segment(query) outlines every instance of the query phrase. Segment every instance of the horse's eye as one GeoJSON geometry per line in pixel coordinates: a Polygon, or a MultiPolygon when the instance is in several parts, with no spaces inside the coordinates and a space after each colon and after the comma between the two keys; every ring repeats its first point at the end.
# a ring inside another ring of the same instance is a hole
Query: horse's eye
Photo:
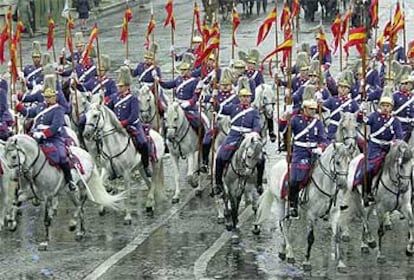
{"type": "Polygon", "coordinates": [[[95,120],[98,116],[99,115],[93,115],[93,117],[95,120]]]}

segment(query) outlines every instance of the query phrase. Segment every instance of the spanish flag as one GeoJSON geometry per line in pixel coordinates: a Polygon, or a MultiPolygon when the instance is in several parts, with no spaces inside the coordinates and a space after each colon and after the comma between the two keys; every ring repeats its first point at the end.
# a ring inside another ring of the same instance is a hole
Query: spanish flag
{"type": "Polygon", "coordinates": [[[273,24],[274,23],[276,22],[277,18],[277,13],[276,8],[273,8],[273,9],[265,19],[259,28],[257,40],[257,46],[259,46],[266,38],[270,31],[273,24]]]}
{"type": "Polygon", "coordinates": [[[123,21],[122,29],[121,33],[121,37],[120,39],[123,44],[125,44],[128,39],[128,24],[132,18],[132,11],[128,5],[127,6],[127,7],[124,14],[123,21]]]}
{"type": "Polygon", "coordinates": [[[334,51],[332,52],[336,53],[339,43],[341,39],[341,15],[342,14],[338,13],[334,21],[331,26],[331,31],[333,35],[334,39],[334,51]]]}
{"type": "Polygon", "coordinates": [[[285,25],[287,25],[289,23],[291,16],[290,7],[289,9],[289,5],[286,1],[284,4],[284,5],[280,20],[280,28],[283,29],[285,25]]]}
{"type": "Polygon", "coordinates": [[[383,32],[382,32],[377,40],[376,44],[382,53],[383,50],[383,46],[386,38],[390,35],[391,29],[391,21],[387,21],[389,22],[385,25],[383,32]]]}
{"type": "Polygon", "coordinates": [[[241,22],[240,19],[238,12],[236,8],[237,7],[233,7],[232,18],[232,43],[234,46],[238,46],[236,38],[236,32],[241,22]]]}
{"type": "Polygon", "coordinates": [[[200,12],[199,7],[197,3],[198,2],[194,2],[194,15],[197,28],[198,31],[200,35],[202,35],[202,31],[200,17],[200,12]]]}
{"type": "Polygon", "coordinates": [[[300,5],[299,0],[293,0],[292,3],[292,13],[291,17],[294,18],[299,15],[300,11],[300,5]]]}
{"type": "Polygon", "coordinates": [[[214,37],[211,43],[204,51],[199,57],[198,56],[195,62],[194,61],[194,66],[195,68],[199,67],[202,63],[215,49],[219,49],[220,43],[220,34],[216,34],[218,35],[214,37]]]}
{"type": "Polygon", "coordinates": [[[16,44],[19,44],[20,43],[21,35],[23,32],[25,28],[23,22],[19,20],[16,27],[16,31],[15,38],[16,44]]]}
{"type": "Polygon", "coordinates": [[[54,33],[55,23],[52,17],[49,17],[48,26],[47,43],[47,50],[48,50],[53,47],[54,41],[54,33]]]}
{"type": "Polygon", "coordinates": [[[164,27],[168,26],[170,23],[172,28],[175,32],[175,19],[173,11],[173,0],[167,0],[167,2],[165,6],[165,9],[167,13],[167,15],[166,19],[164,23],[164,27]]]}
{"type": "Polygon", "coordinates": [[[84,66],[88,66],[89,64],[89,55],[93,47],[93,46],[94,41],[98,38],[98,28],[96,22],[92,30],[91,31],[89,38],[89,41],[86,47],[83,58],[82,59],[82,63],[84,66]]]}
{"type": "Polygon", "coordinates": [[[2,64],[5,62],[4,51],[5,46],[7,41],[9,38],[9,31],[8,33],[9,27],[8,23],[7,21],[3,28],[1,33],[0,34],[0,63],[2,64]]]}
{"type": "Polygon", "coordinates": [[[390,36],[393,36],[397,34],[398,32],[399,31],[404,29],[405,21],[404,16],[401,9],[400,4],[401,3],[397,2],[396,10],[395,11],[393,20],[392,25],[390,36]]]}
{"type": "Polygon", "coordinates": [[[145,35],[145,37],[146,41],[144,45],[146,50],[148,50],[150,43],[150,36],[154,30],[156,25],[155,19],[154,18],[154,14],[152,13],[150,17],[150,21],[149,21],[145,35]]]}
{"type": "Polygon", "coordinates": [[[348,31],[349,23],[350,19],[352,15],[352,11],[351,8],[348,8],[346,12],[342,21],[341,36],[343,39],[347,29],[348,31]]]}
{"type": "Polygon", "coordinates": [[[371,27],[377,27],[379,22],[378,7],[379,3],[378,0],[372,0],[370,7],[371,23],[371,27]]]}
{"type": "Polygon", "coordinates": [[[326,55],[330,53],[330,51],[326,36],[326,35],[321,27],[317,35],[317,37],[318,45],[317,43],[318,48],[318,52],[322,55],[326,55]]]}
{"type": "Polygon", "coordinates": [[[290,36],[287,37],[284,42],[277,46],[273,51],[268,54],[263,58],[261,63],[263,64],[265,61],[273,56],[277,53],[281,51],[286,51],[290,52],[293,46],[293,37],[291,33],[290,36]]]}
{"type": "Polygon", "coordinates": [[[67,24],[67,31],[66,29],[67,35],[67,45],[70,52],[71,54],[73,51],[73,43],[71,33],[72,35],[71,30],[75,29],[74,28],[74,21],[70,14],[69,15],[69,16],[67,24]]]}
{"type": "Polygon", "coordinates": [[[407,55],[408,58],[413,58],[414,56],[414,40],[410,42],[408,46],[408,50],[407,55]]]}
{"type": "Polygon", "coordinates": [[[359,51],[360,47],[360,46],[366,43],[366,36],[365,27],[361,26],[353,29],[349,31],[348,40],[348,42],[344,45],[344,49],[347,55],[349,54],[349,51],[348,51],[351,46],[356,46],[359,51]]]}

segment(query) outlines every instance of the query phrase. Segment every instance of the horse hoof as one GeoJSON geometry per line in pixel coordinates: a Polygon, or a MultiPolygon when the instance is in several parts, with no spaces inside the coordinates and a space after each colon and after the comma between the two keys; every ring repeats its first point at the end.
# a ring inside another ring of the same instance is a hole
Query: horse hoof
{"type": "Polygon", "coordinates": [[[217,221],[218,224],[224,224],[225,220],[224,217],[219,217],[217,221]]]}
{"type": "Polygon", "coordinates": [[[16,231],[17,227],[17,222],[15,221],[8,221],[7,226],[8,230],[12,232],[16,231]]]}
{"type": "Polygon", "coordinates": [[[202,191],[197,189],[196,191],[195,189],[195,196],[197,197],[201,197],[202,193],[202,191]]]}
{"type": "Polygon", "coordinates": [[[392,230],[392,225],[388,224],[384,226],[385,230],[389,231],[392,230]]]}
{"type": "Polygon", "coordinates": [[[413,256],[414,252],[408,251],[410,250],[406,249],[406,256],[411,257],[413,256]]]}
{"type": "Polygon", "coordinates": [[[239,242],[240,240],[238,235],[234,235],[231,237],[231,241],[233,245],[239,244],[239,242]]]}
{"type": "Polygon", "coordinates": [[[339,265],[338,263],[337,270],[340,274],[341,273],[347,273],[347,267],[341,262],[339,265]]]}
{"type": "Polygon", "coordinates": [[[231,231],[233,227],[232,224],[226,224],[226,229],[227,231],[231,231]]]}
{"type": "Polygon", "coordinates": [[[381,255],[377,257],[377,262],[381,264],[384,264],[386,261],[384,256],[382,255],[381,255]]]}
{"type": "Polygon", "coordinates": [[[127,225],[131,225],[132,223],[131,219],[127,219],[123,221],[125,222],[122,224],[127,225]]]}
{"type": "Polygon", "coordinates": [[[295,263],[295,258],[293,257],[288,257],[287,260],[288,263],[293,264],[295,263]]]}
{"type": "Polygon", "coordinates": [[[348,235],[342,235],[342,241],[345,242],[350,242],[350,236],[348,235]]]}
{"type": "Polygon", "coordinates": [[[367,247],[361,247],[361,253],[365,254],[369,254],[369,248],[367,247]]]}
{"type": "Polygon", "coordinates": [[[279,252],[278,255],[279,259],[283,261],[286,259],[286,254],[284,253],[279,252]]]}
{"type": "Polygon", "coordinates": [[[39,244],[38,251],[46,251],[48,246],[48,243],[46,242],[42,242],[39,244]]]}
{"type": "Polygon", "coordinates": [[[179,203],[179,198],[173,198],[172,201],[173,204],[175,204],[179,203]]]}
{"type": "Polygon", "coordinates": [[[303,265],[303,270],[306,271],[311,271],[312,269],[312,264],[311,266],[310,262],[306,261],[308,262],[304,262],[303,265]]]}
{"type": "Polygon", "coordinates": [[[376,248],[376,241],[370,241],[369,243],[368,241],[368,246],[372,249],[376,248]]]}
{"type": "Polygon", "coordinates": [[[69,229],[70,231],[74,231],[76,228],[77,224],[75,220],[71,220],[69,223],[69,229]]]}
{"type": "Polygon", "coordinates": [[[40,206],[40,201],[38,199],[34,198],[32,200],[32,205],[36,207],[40,206]]]}
{"type": "Polygon", "coordinates": [[[103,208],[99,210],[99,216],[104,216],[106,214],[106,210],[103,206],[103,208]]]}
{"type": "Polygon", "coordinates": [[[258,225],[254,225],[254,227],[252,231],[253,234],[258,235],[259,235],[261,231],[259,226],[258,225]]]}
{"type": "Polygon", "coordinates": [[[81,241],[83,238],[84,234],[82,233],[78,233],[77,235],[76,233],[75,240],[77,241],[81,241]]]}
{"type": "Polygon", "coordinates": [[[146,212],[149,213],[153,212],[154,210],[152,206],[147,206],[146,208],[146,212]]]}

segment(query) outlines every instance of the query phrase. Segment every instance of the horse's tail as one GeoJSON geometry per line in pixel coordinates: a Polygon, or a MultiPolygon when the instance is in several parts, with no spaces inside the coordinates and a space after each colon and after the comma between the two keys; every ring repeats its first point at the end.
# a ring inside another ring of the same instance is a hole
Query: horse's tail
{"type": "Polygon", "coordinates": [[[123,205],[122,201],[126,198],[124,192],[114,195],[108,194],[104,186],[103,181],[100,175],[96,166],[95,165],[88,183],[88,186],[90,190],[91,194],[87,193],[89,198],[97,203],[105,207],[113,209],[117,211],[122,209],[123,205]],[[89,196],[91,195],[94,197],[89,196]]]}
{"type": "Polygon", "coordinates": [[[154,165],[154,172],[152,180],[152,184],[154,184],[154,196],[156,201],[163,201],[166,197],[165,193],[164,178],[164,174],[163,161],[161,157],[154,165]]]}
{"type": "Polygon", "coordinates": [[[269,216],[270,211],[275,197],[273,193],[272,193],[270,189],[266,189],[260,199],[259,206],[257,212],[256,220],[256,224],[262,224],[269,216]]]}

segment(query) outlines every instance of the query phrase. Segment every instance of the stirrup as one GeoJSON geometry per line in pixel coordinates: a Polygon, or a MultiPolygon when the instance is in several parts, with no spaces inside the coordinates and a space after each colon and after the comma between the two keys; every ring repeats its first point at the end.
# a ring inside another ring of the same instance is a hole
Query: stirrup
{"type": "Polygon", "coordinates": [[[74,183],[76,182],[70,181],[71,182],[67,183],[69,191],[72,192],[76,192],[78,188],[76,184],[74,183]]]}
{"type": "Polygon", "coordinates": [[[289,210],[289,215],[290,219],[299,219],[299,216],[298,209],[294,207],[290,207],[289,210]]]}

